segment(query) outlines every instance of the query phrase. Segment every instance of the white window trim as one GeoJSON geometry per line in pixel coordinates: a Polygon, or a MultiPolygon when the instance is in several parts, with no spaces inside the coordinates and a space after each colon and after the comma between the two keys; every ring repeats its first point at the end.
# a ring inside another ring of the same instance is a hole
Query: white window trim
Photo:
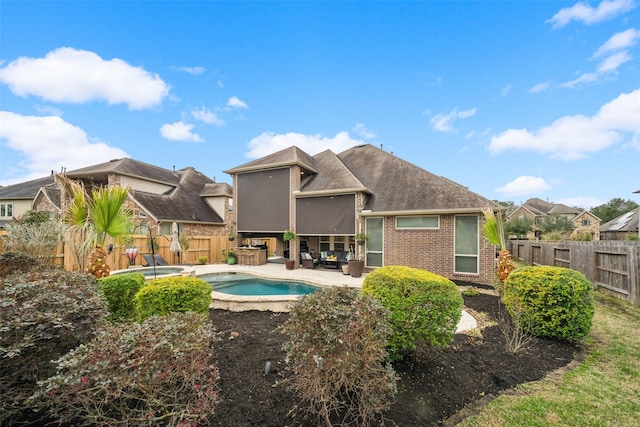
{"type": "MultiPolygon", "coordinates": [[[[365,267],[374,269],[379,268],[384,266],[384,243],[385,239],[384,226],[384,217],[370,217],[366,219],[374,219],[377,218],[381,219],[382,223],[382,250],[379,251],[375,250],[369,250],[368,244],[365,244],[364,259],[365,263],[365,267]],[[376,254],[381,254],[381,261],[382,261],[380,266],[372,266],[367,264],[368,255],[369,253],[376,254]]],[[[367,233],[366,226],[366,220],[365,221],[365,233],[367,233]]]]}
{"type": "Polygon", "coordinates": [[[469,275],[478,276],[480,272],[480,223],[478,215],[455,215],[454,218],[454,248],[453,260],[454,274],[465,275],[469,275]],[[477,252],[475,255],[471,254],[458,254],[455,247],[456,225],[455,219],[458,217],[476,217],[477,233],[477,240],[476,244],[477,252]],[[456,257],[465,257],[469,258],[476,257],[476,271],[474,272],[456,271],[456,257]]]}

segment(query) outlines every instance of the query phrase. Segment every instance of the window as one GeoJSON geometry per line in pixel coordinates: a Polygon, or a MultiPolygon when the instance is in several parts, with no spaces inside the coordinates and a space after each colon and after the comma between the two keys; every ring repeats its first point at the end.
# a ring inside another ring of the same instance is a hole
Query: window
{"type": "Polygon", "coordinates": [[[0,205],[0,217],[11,218],[13,217],[13,204],[11,203],[3,203],[1,204],[0,205]]]}
{"type": "Polygon", "coordinates": [[[479,249],[479,241],[478,220],[478,216],[455,216],[454,255],[454,272],[459,273],[467,273],[478,274],[479,249]]]}
{"type": "Polygon", "coordinates": [[[143,212],[139,212],[138,217],[141,218],[145,219],[148,218],[147,214],[143,212]]]}
{"type": "Polygon", "coordinates": [[[582,222],[582,226],[589,226],[590,224],[590,220],[588,219],[583,219],[582,222]]]}
{"type": "Polygon", "coordinates": [[[350,242],[353,242],[353,236],[320,236],[320,251],[328,251],[332,250],[337,251],[348,251],[349,246],[350,242]]]}
{"type": "Polygon", "coordinates": [[[366,256],[365,265],[368,267],[383,267],[383,218],[366,218],[366,233],[369,238],[366,245],[366,256]]]}
{"type": "Polygon", "coordinates": [[[435,229],[439,228],[439,216],[411,216],[407,217],[396,217],[396,229],[421,229],[428,228],[435,229]]]}

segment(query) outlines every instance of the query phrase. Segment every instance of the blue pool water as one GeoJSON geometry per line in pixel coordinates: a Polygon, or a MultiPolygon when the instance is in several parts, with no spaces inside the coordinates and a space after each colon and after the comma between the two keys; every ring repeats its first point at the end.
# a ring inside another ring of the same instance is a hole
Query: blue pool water
{"type": "Polygon", "coordinates": [[[252,296],[287,295],[305,295],[310,294],[320,289],[319,287],[307,283],[277,280],[271,280],[247,274],[226,274],[210,274],[198,276],[212,285],[214,291],[233,295],[252,296]]]}

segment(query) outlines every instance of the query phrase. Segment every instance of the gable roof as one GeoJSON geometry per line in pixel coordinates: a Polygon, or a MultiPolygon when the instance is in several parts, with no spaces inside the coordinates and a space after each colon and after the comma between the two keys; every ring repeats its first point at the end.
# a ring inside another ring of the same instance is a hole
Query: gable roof
{"type": "Polygon", "coordinates": [[[152,216],[158,221],[200,222],[213,223],[223,223],[224,219],[210,207],[201,194],[205,185],[215,184],[213,181],[193,168],[189,167],[175,172],[179,180],[176,187],[168,194],[155,194],[132,190],[130,192],[131,197],[152,216]]]}
{"type": "Polygon", "coordinates": [[[284,167],[295,165],[299,165],[302,169],[311,173],[317,173],[314,160],[311,156],[302,150],[295,146],[287,148],[231,169],[224,171],[225,173],[232,174],[284,167]]]}
{"type": "Polygon", "coordinates": [[[369,144],[349,148],[337,156],[345,165],[371,193],[363,210],[369,210],[373,213],[394,213],[411,211],[420,212],[452,212],[479,211],[489,204],[494,205],[491,201],[446,178],[438,176],[380,149],[369,144]]]}
{"type": "Polygon", "coordinates": [[[313,156],[313,160],[318,172],[310,176],[301,183],[300,193],[304,195],[316,194],[320,194],[328,192],[332,193],[362,191],[369,192],[365,185],[351,172],[335,153],[330,150],[327,150],[313,156]]]}
{"type": "Polygon", "coordinates": [[[18,200],[30,200],[34,199],[40,189],[44,186],[54,183],[54,176],[51,175],[46,177],[6,186],[0,188],[0,200],[5,200],[9,199],[18,200]]]}
{"type": "MultiPolygon", "coordinates": [[[[192,167],[172,171],[128,158],[114,160],[63,173],[69,178],[90,181],[96,184],[106,184],[110,174],[125,176],[167,185],[171,190],[164,194],[154,194],[130,189],[129,196],[150,215],[158,221],[166,221],[223,223],[224,219],[207,203],[203,197],[232,196],[231,187],[225,183],[216,183],[192,167]]],[[[61,207],[61,194],[60,189],[53,176],[48,177],[0,188],[0,199],[19,199],[32,200],[41,195],[47,198],[57,207],[61,207]]]]}
{"type": "Polygon", "coordinates": [[[88,179],[98,182],[106,182],[109,174],[122,175],[175,186],[179,183],[179,178],[175,171],[171,171],[163,168],[142,162],[128,158],[114,159],[110,161],[70,171],[65,172],[64,175],[70,178],[77,179],[88,179]]]}
{"type": "Polygon", "coordinates": [[[614,231],[629,232],[633,232],[638,231],[638,223],[640,215],[640,206],[600,226],[600,232],[610,232],[614,231]]]}

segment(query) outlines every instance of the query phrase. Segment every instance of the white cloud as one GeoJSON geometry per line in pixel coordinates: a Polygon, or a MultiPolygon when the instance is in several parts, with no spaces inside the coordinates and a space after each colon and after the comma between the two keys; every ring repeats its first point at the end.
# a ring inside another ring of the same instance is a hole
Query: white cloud
{"type": "Polygon", "coordinates": [[[633,0],[604,0],[595,8],[583,2],[579,2],[568,8],[564,8],[559,11],[550,19],[545,22],[552,24],[553,28],[560,28],[565,26],[574,20],[583,22],[585,24],[589,25],[601,22],[629,11],[633,9],[635,5],[633,0]]]}
{"type": "Polygon", "coordinates": [[[232,108],[236,108],[249,109],[248,105],[237,97],[235,96],[234,96],[228,99],[227,106],[232,108]]]}
{"type": "Polygon", "coordinates": [[[530,176],[520,176],[503,186],[496,189],[495,191],[502,194],[506,197],[539,194],[551,188],[549,184],[547,184],[543,178],[530,176]]]}
{"type": "Polygon", "coordinates": [[[187,74],[197,75],[201,74],[207,70],[203,67],[199,67],[177,66],[171,66],[170,68],[174,70],[189,73],[187,74]]]}
{"type": "Polygon", "coordinates": [[[497,154],[510,149],[536,152],[548,155],[552,158],[559,158],[568,160],[580,158],[606,148],[615,143],[624,139],[623,132],[631,133],[631,139],[637,139],[640,134],[640,88],[630,93],[624,93],[601,107],[593,117],[578,115],[561,117],[551,124],[534,131],[523,129],[510,129],[492,137],[488,148],[492,153],[497,154]]]}
{"type": "Polygon", "coordinates": [[[224,120],[219,117],[214,113],[205,107],[203,107],[197,110],[195,109],[191,110],[191,113],[194,118],[207,124],[212,124],[217,127],[219,127],[225,124],[224,120]]]}
{"type": "Polygon", "coordinates": [[[614,72],[623,64],[629,61],[631,58],[630,54],[626,51],[620,51],[622,52],[617,52],[606,58],[599,66],[597,70],[599,74],[614,72]]]}
{"type": "Polygon", "coordinates": [[[545,91],[549,89],[551,84],[547,81],[548,82],[543,82],[535,85],[529,89],[529,92],[534,93],[539,93],[545,91]]]}
{"type": "Polygon", "coordinates": [[[6,141],[5,146],[9,149],[17,152],[22,160],[16,169],[25,172],[22,176],[0,184],[5,185],[48,176],[52,170],[58,171],[64,166],[68,171],[116,158],[130,157],[125,151],[107,144],[96,139],[90,139],[84,130],[65,121],[59,116],[23,116],[12,112],[0,111],[0,140],[6,141]]]}
{"type": "Polygon", "coordinates": [[[619,67],[633,58],[627,50],[635,44],[636,39],[640,38],[640,31],[633,29],[622,32],[616,33],[602,45],[598,49],[592,56],[594,58],[600,58],[605,57],[601,61],[595,72],[581,74],[577,79],[561,84],[562,87],[574,88],[584,83],[592,83],[597,81],[603,76],[617,73],[619,67]]]}
{"type": "Polygon", "coordinates": [[[57,108],[50,106],[36,105],[35,108],[37,112],[43,115],[48,115],[61,116],[63,115],[63,111],[57,108]]]}
{"type": "Polygon", "coordinates": [[[502,97],[506,96],[510,92],[512,88],[512,84],[508,84],[500,90],[500,94],[502,97]]]}
{"type": "Polygon", "coordinates": [[[465,119],[473,116],[476,112],[476,108],[460,111],[459,112],[457,107],[448,113],[441,113],[436,115],[431,118],[429,122],[434,130],[442,132],[452,132],[456,131],[454,124],[455,120],[459,119],[465,119]]]}
{"type": "Polygon", "coordinates": [[[356,135],[366,140],[375,138],[377,135],[369,130],[367,129],[365,125],[359,122],[352,128],[352,132],[356,135]]]}
{"type": "Polygon", "coordinates": [[[602,45],[598,49],[593,56],[595,57],[599,57],[605,54],[615,51],[629,48],[636,44],[636,40],[640,39],[640,31],[632,28],[615,34],[602,45]]]}
{"type": "Polygon", "coordinates": [[[197,134],[192,132],[194,125],[192,124],[184,123],[183,121],[179,121],[171,124],[165,124],[161,126],[160,131],[162,137],[166,139],[177,141],[204,142],[204,140],[197,134]]]}
{"type": "Polygon", "coordinates": [[[277,134],[273,132],[265,132],[254,138],[249,143],[249,151],[246,156],[249,158],[259,158],[278,151],[292,146],[296,146],[308,153],[313,155],[328,149],[338,153],[357,145],[363,144],[364,141],[352,138],[347,131],[337,133],[334,137],[326,137],[320,134],[312,135],[291,132],[284,134],[277,134]]]}
{"type": "Polygon", "coordinates": [[[133,110],[147,108],[159,105],[169,92],[169,86],[156,74],[150,73],[139,67],[134,67],[119,59],[105,60],[93,52],[65,47],[51,51],[43,58],[19,57],[0,70],[0,82],[6,84],[15,95],[25,97],[32,95],[54,102],[69,103],[82,103],[99,100],[112,104],[125,103],[133,110]]]}
{"type": "Polygon", "coordinates": [[[607,203],[595,197],[584,197],[580,196],[578,197],[574,197],[558,200],[557,203],[564,204],[571,207],[579,207],[586,210],[589,210],[594,207],[599,206],[605,203],[607,203]]]}

